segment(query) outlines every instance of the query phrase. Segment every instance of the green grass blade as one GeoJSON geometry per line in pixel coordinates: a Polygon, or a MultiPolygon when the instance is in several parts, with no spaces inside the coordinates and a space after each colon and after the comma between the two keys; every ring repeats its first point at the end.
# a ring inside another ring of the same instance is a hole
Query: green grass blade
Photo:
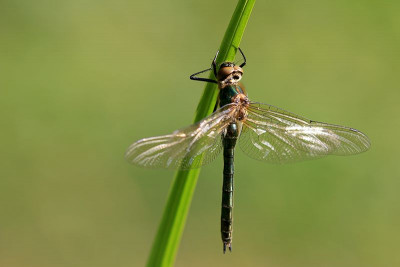
{"type": "MultiPolygon", "coordinates": [[[[178,171],[176,174],[170,190],[166,206],[159,226],[147,264],[147,266],[173,266],[179,245],[194,191],[200,171],[200,168],[186,171],[178,171]]],[[[239,0],[221,44],[217,61],[217,65],[225,61],[233,61],[234,59],[255,1],[256,0],[239,0]]],[[[196,111],[194,122],[196,122],[207,116],[211,113],[216,102],[218,93],[216,84],[207,83],[196,111]]]]}

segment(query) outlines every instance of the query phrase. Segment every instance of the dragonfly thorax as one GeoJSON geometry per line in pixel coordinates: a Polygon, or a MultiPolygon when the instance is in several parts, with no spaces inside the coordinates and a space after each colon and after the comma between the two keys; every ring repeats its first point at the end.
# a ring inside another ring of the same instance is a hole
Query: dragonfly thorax
{"type": "Polygon", "coordinates": [[[226,62],[221,64],[220,68],[217,74],[217,78],[220,89],[230,85],[235,85],[241,80],[243,73],[243,69],[239,66],[238,66],[233,63],[229,62],[226,62]]]}
{"type": "Polygon", "coordinates": [[[233,103],[237,104],[236,109],[235,117],[237,121],[242,121],[246,119],[247,115],[247,108],[249,107],[250,103],[249,99],[248,98],[245,94],[238,94],[232,98],[232,103],[233,103]]]}

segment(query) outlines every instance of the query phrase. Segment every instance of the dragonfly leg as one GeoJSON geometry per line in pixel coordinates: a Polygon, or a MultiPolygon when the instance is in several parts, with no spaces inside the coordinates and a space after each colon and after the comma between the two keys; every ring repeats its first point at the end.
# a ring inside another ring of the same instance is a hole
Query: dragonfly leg
{"type": "Polygon", "coordinates": [[[205,78],[196,77],[197,75],[211,70],[211,68],[207,68],[209,69],[206,69],[202,71],[192,74],[190,77],[191,80],[201,81],[205,82],[218,83],[217,81],[211,79],[205,78]]]}
{"type": "Polygon", "coordinates": [[[216,79],[217,77],[217,71],[216,60],[219,53],[219,50],[218,50],[212,62],[212,66],[211,67],[213,70],[215,77],[216,79]]]}
{"type": "Polygon", "coordinates": [[[240,47],[238,48],[242,56],[244,61],[240,66],[241,68],[246,65],[247,61],[245,56],[243,52],[240,47]]]}
{"type": "Polygon", "coordinates": [[[216,59],[219,53],[219,50],[218,50],[212,62],[211,67],[211,68],[206,69],[202,71],[192,74],[190,77],[191,80],[201,81],[214,83],[218,84],[219,83],[215,80],[206,78],[195,77],[199,74],[212,70],[216,79],[217,75],[217,72],[216,59]]]}

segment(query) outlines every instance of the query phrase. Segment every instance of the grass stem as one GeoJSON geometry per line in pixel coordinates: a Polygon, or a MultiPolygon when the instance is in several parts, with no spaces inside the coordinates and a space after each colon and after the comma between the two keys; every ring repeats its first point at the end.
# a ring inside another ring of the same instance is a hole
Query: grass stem
{"type": "MultiPolygon", "coordinates": [[[[164,211],[153,245],[147,264],[148,267],[159,266],[173,266],[178,248],[195,188],[200,171],[200,169],[194,169],[185,171],[178,171],[175,175],[164,211]]],[[[255,2],[255,0],[239,0],[236,8],[233,14],[219,49],[219,54],[217,60],[217,65],[226,61],[233,61],[234,59],[255,2]]],[[[196,122],[211,114],[217,99],[218,91],[216,84],[211,83],[207,83],[197,108],[194,120],[196,122]]],[[[212,72],[209,77],[214,79],[212,72]]]]}

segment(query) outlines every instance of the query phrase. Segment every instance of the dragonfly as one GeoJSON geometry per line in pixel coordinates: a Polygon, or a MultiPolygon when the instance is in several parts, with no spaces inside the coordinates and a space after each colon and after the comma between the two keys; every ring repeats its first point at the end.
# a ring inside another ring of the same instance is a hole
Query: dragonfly
{"type": "Polygon", "coordinates": [[[218,99],[211,115],[190,126],[176,131],[171,134],[141,139],[130,146],[125,155],[126,159],[133,164],[145,167],[187,170],[197,168],[212,162],[223,150],[223,176],[221,218],[221,236],[223,244],[223,254],[227,248],[232,252],[234,171],[234,155],[236,144],[240,147],[242,151],[250,157],[264,162],[280,164],[324,157],[328,155],[351,155],[360,153],[369,149],[370,142],[367,136],[362,132],[352,128],[310,120],[274,106],[250,100],[241,82],[243,74],[243,68],[247,63],[246,58],[242,50],[238,48],[244,61],[239,66],[233,62],[224,62],[217,67],[216,62],[218,51],[212,62],[211,68],[192,74],[189,79],[203,82],[216,83],[219,89],[218,99]],[[209,71],[213,73],[215,79],[199,77],[199,75],[209,71]]]}

